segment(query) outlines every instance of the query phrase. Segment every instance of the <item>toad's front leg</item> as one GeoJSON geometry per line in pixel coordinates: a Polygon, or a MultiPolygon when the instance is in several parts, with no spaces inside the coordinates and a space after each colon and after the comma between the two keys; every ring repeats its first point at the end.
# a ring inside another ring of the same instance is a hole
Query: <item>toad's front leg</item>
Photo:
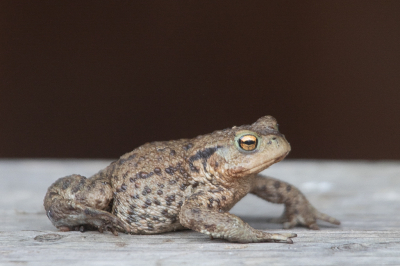
{"type": "Polygon", "coordinates": [[[293,243],[291,238],[296,237],[296,234],[289,233],[285,234],[273,234],[264,232],[253,228],[238,217],[227,212],[220,212],[208,209],[201,204],[201,201],[198,194],[192,196],[186,200],[181,209],[179,217],[182,225],[190,229],[209,235],[214,238],[221,238],[233,242],[249,243],[254,242],[274,242],[293,243]]]}
{"type": "Polygon", "coordinates": [[[311,229],[318,230],[319,228],[316,222],[319,219],[336,225],[340,225],[340,221],[323,213],[320,212],[312,206],[303,194],[295,187],[289,184],[270,177],[265,177],[258,175],[254,180],[252,191],[250,192],[268,201],[275,203],[281,203],[285,204],[285,209],[282,217],[276,220],[276,222],[283,223],[283,227],[286,229],[292,228],[298,224],[306,226],[311,229]]]}

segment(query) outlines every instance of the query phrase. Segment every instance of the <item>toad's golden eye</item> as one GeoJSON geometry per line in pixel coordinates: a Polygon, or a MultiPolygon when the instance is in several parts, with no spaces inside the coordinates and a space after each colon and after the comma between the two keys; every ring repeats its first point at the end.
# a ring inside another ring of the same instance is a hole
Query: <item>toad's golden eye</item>
{"type": "Polygon", "coordinates": [[[258,144],[258,139],[256,136],[248,134],[242,136],[237,140],[240,148],[246,151],[252,151],[256,149],[258,144]]]}

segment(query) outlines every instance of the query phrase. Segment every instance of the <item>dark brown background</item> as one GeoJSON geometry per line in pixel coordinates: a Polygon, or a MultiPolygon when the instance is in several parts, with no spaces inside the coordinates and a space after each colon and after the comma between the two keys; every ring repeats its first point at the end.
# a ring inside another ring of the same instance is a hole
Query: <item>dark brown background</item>
{"type": "Polygon", "coordinates": [[[252,123],[261,116],[269,114],[278,118],[281,130],[292,144],[291,158],[370,159],[400,159],[400,1],[209,1],[13,1],[0,1],[0,157],[116,157],[146,142],[191,137],[231,126],[252,123]]]}

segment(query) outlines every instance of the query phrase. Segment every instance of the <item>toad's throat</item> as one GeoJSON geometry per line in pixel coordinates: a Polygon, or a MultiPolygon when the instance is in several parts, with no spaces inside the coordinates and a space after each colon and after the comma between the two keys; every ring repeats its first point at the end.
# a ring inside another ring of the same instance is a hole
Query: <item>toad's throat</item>
{"type": "Polygon", "coordinates": [[[250,169],[241,168],[235,169],[234,174],[242,176],[253,173],[258,173],[268,168],[269,166],[282,160],[288,155],[289,151],[287,152],[281,156],[267,161],[263,163],[259,164],[255,166],[250,169]]]}

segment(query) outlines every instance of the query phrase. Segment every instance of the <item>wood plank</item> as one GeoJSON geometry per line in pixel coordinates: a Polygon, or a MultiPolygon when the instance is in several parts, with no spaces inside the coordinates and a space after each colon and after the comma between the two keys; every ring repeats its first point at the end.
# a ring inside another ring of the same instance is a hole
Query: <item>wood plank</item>
{"type": "MultiPolygon", "coordinates": [[[[271,167],[265,173],[293,184],[300,188],[317,208],[341,220],[343,224],[339,227],[320,222],[321,231],[313,231],[303,228],[296,228],[290,231],[298,233],[293,245],[274,243],[240,244],[231,243],[221,240],[210,240],[207,236],[189,230],[158,235],[132,235],[120,234],[117,238],[108,232],[104,234],[96,232],[60,232],[52,226],[45,214],[42,203],[47,187],[59,177],[75,173],[83,174],[89,176],[108,164],[110,160],[0,160],[0,215],[0,265],[28,264],[33,265],[63,265],[77,263],[88,265],[175,265],[179,264],[198,265],[290,265],[400,265],[400,162],[326,161],[288,160],[271,167]]],[[[267,203],[249,194],[231,210],[256,228],[273,232],[284,232],[279,225],[267,223],[266,219],[280,215],[283,206],[267,203]]]]}

